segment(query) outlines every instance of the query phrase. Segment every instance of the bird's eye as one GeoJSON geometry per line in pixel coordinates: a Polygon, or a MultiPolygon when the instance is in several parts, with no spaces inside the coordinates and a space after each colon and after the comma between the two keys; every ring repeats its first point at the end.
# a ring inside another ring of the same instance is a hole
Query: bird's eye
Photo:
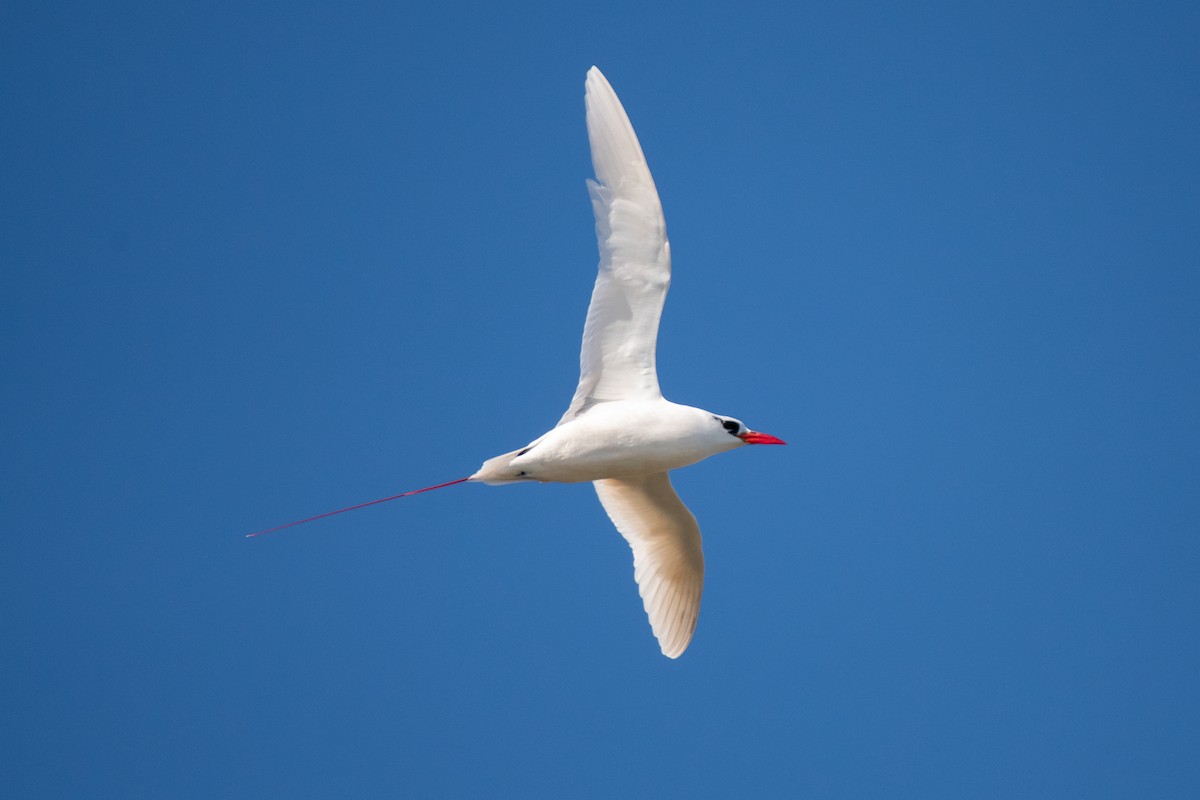
{"type": "Polygon", "coordinates": [[[738,432],[740,427],[738,422],[731,420],[724,420],[722,424],[725,430],[732,434],[736,435],[738,432]]]}

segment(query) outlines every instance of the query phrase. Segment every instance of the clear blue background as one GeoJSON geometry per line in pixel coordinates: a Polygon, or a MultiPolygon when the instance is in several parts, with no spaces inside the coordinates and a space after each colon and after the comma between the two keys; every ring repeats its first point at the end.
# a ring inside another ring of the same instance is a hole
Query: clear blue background
{"type": "Polygon", "coordinates": [[[1200,464],[1200,13],[1194,3],[749,4],[637,2],[590,4],[7,4],[0,8],[0,334],[3,348],[0,438],[0,784],[12,798],[638,797],[1200,797],[1200,464]],[[792,443],[789,448],[749,448],[677,473],[676,486],[702,523],[709,569],[703,614],[692,648],[676,663],[659,655],[633,586],[630,555],[587,486],[455,487],[249,541],[243,532],[471,473],[484,458],[521,445],[557,421],[575,387],[578,341],[595,267],[582,94],[585,70],[595,62],[615,85],[637,127],[664,200],[676,264],[658,358],[667,396],[739,417],[792,443]]]}

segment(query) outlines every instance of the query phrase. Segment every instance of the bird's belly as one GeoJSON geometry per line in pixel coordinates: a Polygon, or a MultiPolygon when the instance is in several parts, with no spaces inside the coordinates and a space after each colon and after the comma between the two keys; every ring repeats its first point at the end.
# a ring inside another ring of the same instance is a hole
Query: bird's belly
{"type": "Polygon", "coordinates": [[[552,482],[582,482],[663,472],[692,464],[712,454],[708,451],[701,451],[685,442],[650,438],[633,434],[596,437],[555,437],[551,434],[525,454],[514,459],[510,466],[524,472],[529,479],[552,482]]]}

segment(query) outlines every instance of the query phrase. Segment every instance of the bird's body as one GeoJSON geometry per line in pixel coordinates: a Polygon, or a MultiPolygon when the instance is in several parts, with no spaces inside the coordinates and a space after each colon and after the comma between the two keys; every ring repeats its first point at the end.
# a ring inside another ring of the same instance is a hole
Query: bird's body
{"type": "Polygon", "coordinates": [[[720,426],[715,415],[697,408],[673,403],[660,397],[654,400],[612,401],[596,405],[583,414],[553,429],[523,448],[487,461],[470,479],[493,484],[530,480],[545,482],[588,482],[611,478],[631,478],[688,466],[713,455],[737,448],[744,443],[720,426]]]}

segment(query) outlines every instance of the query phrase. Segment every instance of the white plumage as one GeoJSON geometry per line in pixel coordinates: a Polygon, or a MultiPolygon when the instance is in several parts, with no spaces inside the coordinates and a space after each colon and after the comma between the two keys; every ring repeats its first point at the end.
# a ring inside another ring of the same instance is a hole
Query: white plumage
{"type": "Polygon", "coordinates": [[[593,485],[612,522],[629,543],[634,555],[634,577],[654,634],[658,640],[663,654],[671,658],[677,658],[688,646],[697,623],[704,576],[704,564],[699,527],[694,517],[677,496],[665,471],[634,478],[597,480],[593,485]]]}
{"type": "Polygon", "coordinates": [[[675,659],[687,649],[697,622],[704,577],[704,564],[698,523],[671,487],[668,471],[747,444],[784,444],[774,436],[749,430],[741,421],[663,399],[657,378],[656,345],[659,322],[671,275],[670,251],[660,200],[636,135],[615,92],[595,66],[587,75],[585,98],[589,139],[596,179],[587,181],[596,221],[600,262],[583,334],[578,385],[570,405],[557,426],[523,448],[489,459],[471,476],[332,511],[246,535],[260,535],[380,503],[470,481],[497,484],[520,482],[594,482],[600,502],[633,551],[635,579],[654,633],[664,654],[675,659]]]}
{"type": "Polygon", "coordinates": [[[672,488],[667,471],[746,444],[784,443],[775,437],[751,431],[737,420],[664,400],[659,389],[656,366],[657,328],[671,277],[670,251],[660,199],[637,137],[614,90],[595,66],[587,75],[585,96],[587,124],[596,181],[587,181],[595,215],[600,263],[583,333],[579,383],[568,409],[556,427],[524,447],[486,461],[470,480],[496,484],[524,481],[563,482],[592,481],[604,508],[633,551],[636,582],[653,631],[665,656],[676,658],[687,648],[697,623],[704,575],[699,525],[672,488]]]}
{"type": "Polygon", "coordinates": [[[599,268],[585,324],[581,353],[581,374],[577,391],[562,421],[567,422],[596,402],[661,398],[655,363],[658,325],[670,280],[670,252],[660,200],[636,135],[612,87],[595,66],[588,73],[585,95],[586,117],[596,181],[587,181],[595,218],[600,257],[599,268]]]}

